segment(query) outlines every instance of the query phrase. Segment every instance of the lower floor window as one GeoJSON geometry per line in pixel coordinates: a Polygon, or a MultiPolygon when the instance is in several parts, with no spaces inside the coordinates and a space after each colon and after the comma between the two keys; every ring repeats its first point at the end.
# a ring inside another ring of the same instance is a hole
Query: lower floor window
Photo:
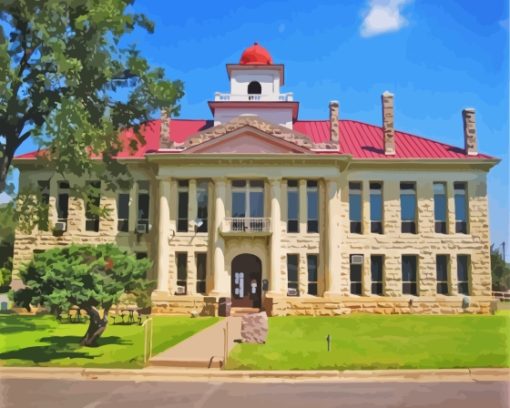
{"type": "Polygon", "coordinates": [[[200,294],[206,294],[206,281],[207,259],[207,253],[197,253],[196,256],[197,278],[196,283],[196,292],[200,294]]]}
{"type": "Polygon", "coordinates": [[[176,253],[177,271],[177,285],[176,294],[181,295],[186,294],[187,274],[187,253],[176,253]]]}
{"type": "Polygon", "coordinates": [[[436,255],[436,272],[437,290],[437,294],[448,295],[448,255],[436,255]]]}
{"type": "Polygon", "coordinates": [[[371,255],[371,293],[377,295],[383,295],[383,271],[384,257],[381,255],[371,255]]]}
{"type": "Polygon", "coordinates": [[[469,274],[470,260],[468,255],[457,255],[457,265],[458,293],[460,294],[469,295],[469,274]]]}
{"type": "Polygon", "coordinates": [[[299,256],[296,254],[287,254],[287,275],[288,285],[287,294],[290,296],[298,296],[299,294],[298,268],[299,256]]]}
{"type": "Polygon", "coordinates": [[[318,255],[307,255],[308,275],[308,294],[313,295],[317,295],[318,291],[317,289],[318,271],[318,255]]]}
{"type": "Polygon", "coordinates": [[[402,255],[402,293],[405,294],[417,295],[417,256],[411,255],[402,255]]]}
{"type": "Polygon", "coordinates": [[[350,268],[350,294],[361,295],[362,293],[362,271],[363,255],[351,255],[350,268]]]}

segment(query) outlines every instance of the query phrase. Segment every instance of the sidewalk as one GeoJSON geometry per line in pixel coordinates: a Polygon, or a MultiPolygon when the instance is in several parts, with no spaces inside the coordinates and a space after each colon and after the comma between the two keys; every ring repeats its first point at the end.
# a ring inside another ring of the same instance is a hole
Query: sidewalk
{"type": "Polygon", "coordinates": [[[440,370],[351,370],[339,371],[333,370],[319,371],[230,371],[215,369],[173,368],[151,367],[139,370],[121,369],[68,368],[26,367],[0,367],[0,380],[7,378],[71,380],[127,381],[208,382],[322,382],[326,383],[337,382],[466,382],[489,381],[510,381],[510,369],[503,368],[444,369],[440,370]]]}
{"type": "Polygon", "coordinates": [[[241,338],[241,317],[229,317],[197,333],[174,346],[151,358],[149,362],[149,366],[180,367],[211,368],[218,368],[223,367],[225,351],[225,331],[228,325],[228,352],[230,352],[235,345],[234,340],[241,338]]]}

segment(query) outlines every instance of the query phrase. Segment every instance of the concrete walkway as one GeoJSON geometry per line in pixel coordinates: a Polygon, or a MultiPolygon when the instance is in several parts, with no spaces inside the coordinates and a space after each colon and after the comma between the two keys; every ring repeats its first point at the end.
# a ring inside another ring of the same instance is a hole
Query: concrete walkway
{"type": "Polygon", "coordinates": [[[182,367],[211,368],[218,368],[223,366],[225,351],[225,330],[228,325],[228,352],[230,352],[236,343],[234,341],[241,338],[241,317],[233,317],[231,316],[205,329],[186,339],[180,343],[155,356],[149,362],[149,366],[182,367]]]}

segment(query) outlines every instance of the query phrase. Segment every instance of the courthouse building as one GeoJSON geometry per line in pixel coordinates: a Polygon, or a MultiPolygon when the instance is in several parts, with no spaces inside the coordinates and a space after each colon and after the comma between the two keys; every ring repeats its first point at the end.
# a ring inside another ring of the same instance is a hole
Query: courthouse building
{"type": "Polygon", "coordinates": [[[394,96],[387,91],[381,95],[382,122],[374,125],[339,117],[339,102],[329,101],[329,118],[321,120],[299,120],[299,104],[291,92],[283,93],[285,66],[275,62],[264,48],[256,44],[243,51],[240,61],[226,66],[231,92],[217,92],[209,103],[212,119],[192,120],[170,118],[163,110],[160,119],[148,122],[142,130],[146,144],[134,153],[127,148],[133,132],[125,131],[120,134],[127,146],[117,159],[127,165],[135,183],[129,191],[109,191],[103,186],[99,203],[112,209],[107,217],[99,219],[88,211],[81,200],[68,195],[72,185],[95,181],[51,174],[38,164],[36,152],[18,156],[14,162],[20,169],[20,187],[37,183],[50,207],[50,227],[42,226],[28,235],[17,232],[14,253],[15,271],[35,252],[64,244],[114,242],[154,262],[148,278],[158,282],[152,296],[155,313],[187,314],[194,309],[204,314],[217,313],[219,298],[231,298],[233,307],[265,309],[270,315],[335,315],[353,312],[396,313],[488,313],[491,293],[490,248],[488,217],[487,173],[499,160],[478,152],[474,109],[465,109],[462,113],[464,132],[457,137],[464,147],[456,147],[394,129],[394,96]]]}

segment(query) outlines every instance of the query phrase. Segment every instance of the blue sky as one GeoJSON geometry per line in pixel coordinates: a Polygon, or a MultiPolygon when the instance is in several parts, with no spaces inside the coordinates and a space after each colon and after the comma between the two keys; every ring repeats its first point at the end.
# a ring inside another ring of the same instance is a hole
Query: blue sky
{"type": "MultiPolygon", "coordinates": [[[[286,73],[284,92],[293,92],[296,99],[300,101],[300,118],[305,119],[325,119],[328,115],[328,102],[333,99],[339,100],[341,117],[377,124],[381,122],[380,94],[387,89],[395,94],[395,126],[399,129],[463,147],[461,111],[464,107],[476,107],[479,150],[504,159],[489,175],[491,238],[496,244],[506,241],[510,244],[508,229],[509,90],[508,86],[509,58],[508,4],[504,1],[446,0],[396,0],[318,1],[316,5],[309,1],[246,1],[182,2],[159,0],[136,0],[134,10],[145,14],[157,24],[153,35],[138,31],[128,40],[135,42],[152,64],[164,67],[169,78],[178,78],[184,80],[186,96],[181,100],[181,118],[210,118],[210,113],[206,102],[212,98],[215,91],[228,91],[225,64],[238,61],[242,51],[256,40],[271,52],[275,63],[285,63],[286,73]]],[[[19,152],[31,151],[35,145],[28,141],[19,152]]]]}

